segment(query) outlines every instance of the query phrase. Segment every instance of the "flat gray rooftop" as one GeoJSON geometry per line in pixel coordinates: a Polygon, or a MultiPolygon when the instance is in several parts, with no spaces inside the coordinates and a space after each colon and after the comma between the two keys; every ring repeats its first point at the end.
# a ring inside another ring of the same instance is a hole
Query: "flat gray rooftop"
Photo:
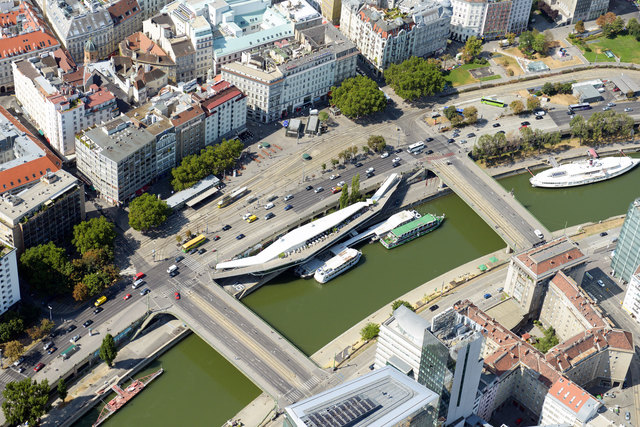
{"type": "Polygon", "coordinates": [[[86,132],[84,135],[96,145],[91,149],[100,150],[100,154],[108,158],[117,163],[141,149],[151,142],[155,139],[154,135],[149,132],[145,129],[138,128],[127,122],[126,118],[119,117],[108,122],[101,126],[96,127],[86,132]],[[109,133],[105,132],[105,128],[109,133]]]}
{"type": "Polygon", "coordinates": [[[529,255],[529,258],[537,264],[549,259],[550,259],[569,251],[576,247],[571,241],[567,240],[563,240],[554,244],[544,247],[539,250],[534,252],[529,255]]]}

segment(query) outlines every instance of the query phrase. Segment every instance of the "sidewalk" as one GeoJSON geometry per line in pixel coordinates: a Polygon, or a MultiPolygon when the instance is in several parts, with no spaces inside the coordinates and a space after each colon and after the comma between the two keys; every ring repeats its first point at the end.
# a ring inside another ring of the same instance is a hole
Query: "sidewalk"
{"type": "Polygon", "coordinates": [[[505,253],[505,248],[468,262],[433,279],[397,298],[390,301],[381,308],[353,326],[312,355],[311,359],[324,369],[332,366],[335,354],[349,354],[353,352],[352,347],[359,347],[362,343],[360,336],[360,330],[369,322],[380,324],[390,317],[391,311],[390,304],[397,299],[406,300],[415,306],[423,305],[423,297],[432,295],[434,289],[442,289],[444,283],[444,291],[450,290],[450,282],[465,277],[479,277],[478,265],[487,263],[490,258],[494,256],[499,260],[490,271],[507,262],[512,254],[505,253]]]}
{"type": "Polygon", "coordinates": [[[108,388],[131,376],[155,359],[156,356],[165,351],[191,332],[177,320],[172,320],[146,332],[132,342],[121,348],[114,362],[113,367],[109,368],[104,362],[97,365],[70,388],[64,406],[59,398],[53,403],[52,408],[42,419],[41,426],[59,426],[70,425],[81,417],[103,396],[102,392],[109,394],[108,388]]]}

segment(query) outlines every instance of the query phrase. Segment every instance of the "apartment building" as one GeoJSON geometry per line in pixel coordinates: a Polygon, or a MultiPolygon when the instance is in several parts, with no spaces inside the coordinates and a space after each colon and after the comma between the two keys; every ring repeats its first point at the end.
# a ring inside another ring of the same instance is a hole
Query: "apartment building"
{"type": "Polygon", "coordinates": [[[151,103],[147,103],[126,113],[127,116],[136,127],[144,129],[153,135],[155,139],[156,156],[156,175],[161,176],[168,173],[176,164],[177,157],[175,128],[169,119],[158,112],[151,103]]]}
{"type": "Polygon", "coordinates": [[[326,24],[296,32],[296,40],[292,42],[287,41],[277,42],[272,46],[242,56],[242,62],[233,62],[222,67],[222,78],[234,85],[247,95],[247,118],[261,122],[269,122],[286,117],[303,106],[326,99],[332,86],[339,85],[342,80],[355,75],[357,48],[331,25],[326,24]]]}
{"type": "Polygon", "coordinates": [[[630,282],[632,276],[640,264],[640,198],[636,198],[630,205],[626,217],[619,235],[618,242],[612,258],[611,265],[614,276],[622,279],[626,282],[630,282]]]}
{"type": "Polygon", "coordinates": [[[480,354],[482,346],[482,336],[479,331],[479,325],[451,309],[435,317],[430,325],[422,317],[403,306],[394,311],[393,316],[381,325],[375,361],[375,368],[379,369],[389,365],[406,375],[415,379],[439,396],[438,419],[445,420],[444,425],[450,425],[473,414],[474,400],[468,396],[475,396],[478,386],[483,364],[480,354]]]}
{"type": "Polygon", "coordinates": [[[142,20],[143,14],[137,0],[118,0],[106,8],[113,22],[113,37],[115,41],[112,52],[117,50],[117,43],[132,34],[138,31],[142,28],[142,20]]]}
{"type": "Polygon", "coordinates": [[[57,50],[60,46],[59,42],[51,35],[41,15],[30,3],[23,1],[16,6],[0,14],[0,22],[2,22],[2,36],[0,40],[0,93],[14,88],[11,65],[13,61],[37,57],[41,54],[57,50]]]}
{"type": "Polygon", "coordinates": [[[530,318],[537,318],[548,284],[558,271],[562,270],[568,275],[575,276],[578,283],[582,281],[583,268],[587,258],[574,243],[564,236],[545,244],[531,249],[511,257],[510,263],[504,288],[506,293],[513,298],[530,318]]]}
{"type": "Polygon", "coordinates": [[[37,58],[12,62],[16,97],[23,107],[24,111],[42,132],[54,149],[63,156],[72,155],[75,150],[74,136],[82,130],[109,120],[119,113],[114,93],[95,83],[101,83],[82,66],[75,69],[67,69],[59,68],[57,58],[53,53],[37,58]]]}
{"type": "Polygon", "coordinates": [[[532,0],[485,0],[481,1],[469,0],[452,0],[451,39],[463,42],[473,36],[487,40],[492,40],[504,37],[506,33],[512,33],[519,34],[527,29],[532,0]]]}
{"type": "Polygon", "coordinates": [[[188,82],[196,78],[196,51],[192,42],[187,35],[178,35],[172,16],[167,13],[161,13],[143,22],[143,33],[164,50],[175,64],[175,82],[188,82]]]}
{"type": "Polygon", "coordinates": [[[576,427],[587,426],[589,421],[595,417],[601,405],[602,404],[584,390],[565,378],[559,378],[551,387],[545,399],[540,420],[540,425],[567,425],[576,427]]]}
{"type": "Polygon", "coordinates": [[[399,63],[413,56],[424,57],[441,53],[445,49],[449,36],[452,10],[449,1],[437,1],[399,0],[390,5],[384,4],[380,1],[375,5],[363,0],[345,0],[342,5],[340,24],[340,31],[355,44],[365,58],[378,72],[382,72],[393,63],[399,63]]]}
{"type": "MultiPolygon", "coordinates": [[[[85,218],[85,209],[84,186],[72,175],[61,169],[55,172],[47,172],[38,178],[32,178],[30,185],[13,192],[4,193],[0,199],[0,240],[10,243],[20,255],[27,248],[52,241],[58,243],[67,242],[73,231],[73,227],[85,218]]],[[[20,165],[15,167],[21,169],[20,165]]]]}
{"type": "Polygon", "coordinates": [[[221,81],[210,85],[204,85],[193,96],[200,102],[200,106],[205,114],[204,123],[204,142],[205,146],[220,142],[223,138],[228,139],[246,131],[247,104],[247,97],[237,88],[225,81],[221,81]]]}
{"type": "Polygon", "coordinates": [[[608,11],[609,5],[609,0],[559,0],[549,2],[551,7],[559,12],[559,23],[568,25],[570,24],[574,24],[579,21],[583,21],[594,20],[608,11]]]}
{"type": "Polygon", "coordinates": [[[157,166],[155,140],[155,136],[145,129],[133,126],[126,116],[121,116],[89,130],[81,133],[78,137],[76,145],[77,164],[78,172],[84,176],[93,185],[100,197],[114,205],[119,205],[131,199],[136,193],[140,193],[144,187],[152,182],[157,177],[157,166]]]}
{"type": "Polygon", "coordinates": [[[0,315],[4,313],[21,299],[19,283],[17,259],[16,249],[0,241],[0,315]]]}
{"type": "Polygon", "coordinates": [[[168,81],[173,84],[177,83],[176,78],[176,64],[162,48],[150,39],[142,32],[136,32],[119,43],[119,49],[120,55],[130,59],[134,66],[142,66],[146,68],[158,69],[164,72],[167,76],[168,81]]]}
{"type": "Polygon", "coordinates": [[[631,276],[623,302],[623,308],[628,311],[631,315],[636,321],[640,321],[640,264],[632,276],[631,276]]]}
{"type": "Polygon", "coordinates": [[[558,337],[564,341],[588,329],[595,328],[603,328],[609,326],[598,309],[592,305],[585,295],[583,294],[574,280],[559,271],[550,281],[542,306],[539,319],[545,327],[553,327],[558,337]]]}

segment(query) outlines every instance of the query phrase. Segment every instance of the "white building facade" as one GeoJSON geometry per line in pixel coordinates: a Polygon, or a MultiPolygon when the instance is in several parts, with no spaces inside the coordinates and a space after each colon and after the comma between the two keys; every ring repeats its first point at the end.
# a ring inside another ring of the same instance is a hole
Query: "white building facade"
{"type": "Polygon", "coordinates": [[[627,289],[623,302],[623,306],[632,316],[636,321],[640,321],[640,267],[639,265],[634,274],[631,277],[627,289]]]}
{"type": "Polygon", "coordinates": [[[0,242],[1,247],[0,256],[0,315],[6,312],[9,308],[21,299],[18,274],[17,255],[16,249],[3,242],[0,242]]]}
{"type": "Polygon", "coordinates": [[[452,40],[464,41],[473,36],[490,40],[502,38],[509,32],[519,34],[527,29],[532,0],[513,0],[501,1],[491,0],[487,1],[461,0],[451,0],[453,9],[451,20],[451,36],[452,40]]]}

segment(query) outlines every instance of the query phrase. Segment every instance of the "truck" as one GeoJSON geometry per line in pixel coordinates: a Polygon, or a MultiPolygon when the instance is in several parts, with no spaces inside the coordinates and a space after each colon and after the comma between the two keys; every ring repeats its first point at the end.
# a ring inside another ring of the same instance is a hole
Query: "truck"
{"type": "Polygon", "coordinates": [[[62,360],[66,360],[74,354],[79,350],[79,346],[77,344],[73,344],[60,353],[60,356],[64,359],[62,360]]]}

